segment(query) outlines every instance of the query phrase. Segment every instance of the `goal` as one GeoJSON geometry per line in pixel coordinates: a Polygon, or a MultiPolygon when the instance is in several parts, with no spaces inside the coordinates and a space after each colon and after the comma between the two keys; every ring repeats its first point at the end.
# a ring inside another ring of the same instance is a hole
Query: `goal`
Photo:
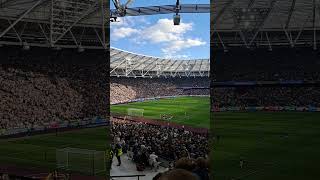
{"type": "Polygon", "coordinates": [[[106,167],[105,152],[103,151],[90,150],[84,149],[75,148],[71,148],[67,147],[69,148],[57,149],[56,152],[56,164],[58,169],[75,172],[79,172],[85,174],[91,175],[95,175],[106,171],[106,167]]]}
{"type": "Polygon", "coordinates": [[[144,115],[144,109],[130,108],[128,108],[127,111],[128,116],[143,117],[144,115]]]}

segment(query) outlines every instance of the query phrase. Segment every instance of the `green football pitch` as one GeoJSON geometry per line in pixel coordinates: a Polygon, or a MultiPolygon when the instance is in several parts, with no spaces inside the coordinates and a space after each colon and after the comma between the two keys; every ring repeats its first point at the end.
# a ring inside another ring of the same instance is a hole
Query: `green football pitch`
{"type": "Polygon", "coordinates": [[[215,180],[228,180],[232,179],[251,180],[282,180],[286,179],[295,180],[308,180],[319,179],[320,145],[320,113],[294,112],[288,112],[266,113],[261,112],[243,113],[232,113],[212,113],[211,130],[221,138],[213,144],[211,162],[215,180]],[[240,169],[240,159],[244,159],[243,167],[240,169]]]}
{"type": "Polygon", "coordinates": [[[168,115],[172,116],[171,122],[198,127],[209,128],[210,120],[210,97],[176,97],[174,98],[167,98],[163,99],[153,100],[142,102],[137,102],[125,104],[115,105],[111,106],[111,113],[114,113],[124,115],[128,115],[128,109],[132,108],[139,109],[143,109],[143,114],[144,118],[147,118],[157,120],[161,120],[161,115],[168,115]]]}
{"type": "MultiPolygon", "coordinates": [[[[296,180],[304,179],[309,180],[318,179],[318,164],[320,161],[320,113],[292,112],[280,112],[276,113],[262,112],[255,112],[237,113],[231,112],[215,113],[211,113],[211,121],[209,110],[209,97],[180,97],[173,99],[163,99],[156,101],[141,102],[112,106],[112,112],[127,114],[127,108],[139,108],[144,109],[144,117],[152,119],[160,119],[160,114],[173,114],[172,121],[197,127],[209,127],[211,124],[211,131],[215,134],[220,136],[219,141],[215,141],[212,145],[211,164],[215,180],[229,180],[233,179],[250,180],[281,180],[285,179],[296,180]],[[240,168],[240,159],[244,159],[244,166],[240,168]],[[190,118],[185,118],[185,111],[190,118]]],[[[11,164],[29,167],[32,166],[50,169],[56,168],[56,148],[70,147],[105,151],[108,145],[107,130],[103,127],[101,128],[93,128],[59,133],[58,136],[54,134],[39,135],[28,137],[14,139],[0,140],[0,164],[11,164]]]]}
{"type": "MultiPolygon", "coordinates": [[[[7,165],[21,167],[31,167],[40,168],[44,170],[53,171],[56,167],[56,149],[67,148],[65,147],[73,148],[77,148],[94,150],[99,151],[105,151],[109,146],[107,136],[108,138],[108,133],[105,127],[100,127],[98,128],[90,128],[86,129],[76,130],[65,132],[59,132],[57,137],[55,133],[52,134],[38,135],[27,137],[12,139],[8,139],[0,140],[0,165],[7,165]]],[[[101,175],[105,175],[105,171],[99,174],[101,175]]]]}

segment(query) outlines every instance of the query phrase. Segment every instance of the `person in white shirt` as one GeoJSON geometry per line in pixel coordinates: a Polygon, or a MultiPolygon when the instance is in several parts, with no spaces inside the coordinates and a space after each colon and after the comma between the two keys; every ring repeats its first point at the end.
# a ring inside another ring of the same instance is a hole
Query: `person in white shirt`
{"type": "Polygon", "coordinates": [[[156,172],[158,169],[158,167],[160,163],[157,161],[158,157],[157,154],[156,156],[154,151],[153,153],[149,155],[149,163],[151,166],[152,167],[153,167],[156,172]]]}

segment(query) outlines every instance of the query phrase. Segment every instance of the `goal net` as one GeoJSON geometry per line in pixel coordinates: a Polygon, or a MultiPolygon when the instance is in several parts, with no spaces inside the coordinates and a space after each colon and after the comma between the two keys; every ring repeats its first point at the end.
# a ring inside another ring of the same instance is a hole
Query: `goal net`
{"type": "Polygon", "coordinates": [[[78,172],[86,174],[94,175],[105,172],[106,171],[105,152],[103,151],[99,151],[83,149],[75,148],[64,148],[62,149],[57,149],[56,152],[56,160],[57,168],[60,169],[68,171],[78,172]]]}
{"type": "Polygon", "coordinates": [[[127,110],[127,114],[128,116],[143,117],[144,115],[144,109],[132,108],[128,108],[127,110]]]}

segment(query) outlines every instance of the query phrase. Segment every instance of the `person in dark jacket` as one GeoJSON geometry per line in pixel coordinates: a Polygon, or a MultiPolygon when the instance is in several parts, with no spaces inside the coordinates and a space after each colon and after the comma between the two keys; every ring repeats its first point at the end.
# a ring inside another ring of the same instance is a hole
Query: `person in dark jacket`
{"type": "Polygon", "coordinates": [[[196,167],[193,171],[193,173],[197,175],[199,179],[200,180],[209,180],[209,171],[208,164],[207,160],[201,157],[196,159],[196,167]]]}
{"type": "Polygon", "coordinates": [[[118,161],[118,165],[116,166],[120,166],[121,165],[121,161],[122,149],[121,145],[119,144],[120,143],[116,144],[115,148],[114,153],[118,161]]]}

